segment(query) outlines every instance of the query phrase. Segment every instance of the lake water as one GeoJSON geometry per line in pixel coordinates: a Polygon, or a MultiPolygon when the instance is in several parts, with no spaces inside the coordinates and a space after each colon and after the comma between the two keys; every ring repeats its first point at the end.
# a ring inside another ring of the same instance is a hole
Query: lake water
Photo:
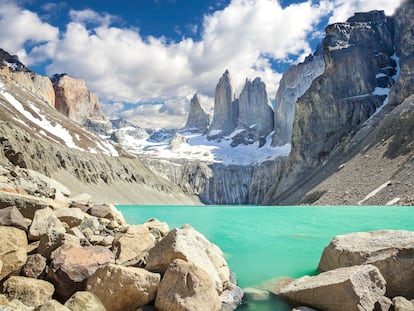
{"type": "MultiPolygon", "coordinates": [[[[128,223],[140,224],[154,217],[169,224],[171,228],[180,227],[184,224],[190,224],[222,249],[231,268],[237,274],[239,286],[243,288],[256,286],[264,281],[280,277],[290,277],[295,278],[308,274],[315,274],[322,250],[334,236],[350,232],[389,229],[414,231],[414,207],[359,207],[264,207],[240,206],[118,206],[128,223]]],[[[271,301],[251,304],[238,309],[245,311],[290,310],[283,302],[276,298],[271,301]]]]}

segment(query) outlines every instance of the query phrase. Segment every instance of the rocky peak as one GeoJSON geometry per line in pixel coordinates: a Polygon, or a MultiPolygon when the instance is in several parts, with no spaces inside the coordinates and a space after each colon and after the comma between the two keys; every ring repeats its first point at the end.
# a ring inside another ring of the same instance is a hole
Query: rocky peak
{"type": "Polygon", "coordinates": [[[188,118],[184,129],[197,132],[205,132],[207,129],[210,123],[210,118],[208,114],[204,111],[200,104],[199,96],[196,93],[191,100],[190,105],[190,110],[188,118]]]}
{"type": "Polygon", "coordinates": [[[273,131],[274,123],[273,111],[271,103],[267,95],[265,82],[264,84],[259,77],[252,82],[247,79],[239,98],[239,115],[237,128],[245,129],[255,127],[260,136],[266,136],[273,131]]]}
{"type": "Polygon", "coordinates": [[[87,88],[84,80],[76,79],[65,74],[58,74],[60,75],[55,75],[51,78],[56,96],[55,108],[59,111],[71,119],[82,125],[86,124],[87,120],[89,119],[97,121],[104,121],[105,118],[100,108],[98,97],[87,88]]]}
{"type": "Polygon", "coordinates": [[[18,84],[22,87],[30,91],[33,95],[37,97],[41,100],[49,105],[54,107],[55,99],[54,91],[52,84],[48,78],[37,74],[32,71],[22,63],[21,63],[16,55],[11,55],[7,52],[1,49],[0,50],[0,75],[4,77],[7,84],[11,80],[18,84]]]}
{"type": "Polygon", "coordinates": [[[294,115],[295,115],[295,106],[296,102],[305,92],[310,86],[314,79],[319,76],[324,72],[325,66],[322,49],[322,45],[319,45],[314,54],[307,56],[305,61],[296,65],[292,65],[283,75],[278,88],[275,99],[275,108],[274,133],[272,139],[272,146],[282,146],[288,143],[291,143],[294,115]]]}
{"type": "Polygon", "coordinates": [[[235,129],[237,124],[238,110],[238,102],[235,97],[234,90],[231,80],[230,75],[227,69],[220,79],[216,87],[215,95],[214,112],[213,120],[209,129],[208,136],[214,138],[222,137],[231,133],[235,129]]]}
{"type": "Polygon", "coordinates": [[[0,48],[0,67],[8,66],[12,72],[19,71],[27,72],[31,72],[31,70],[24,65],[24,64],[20,62],[18,56],[16,55],[12,55],[0,48]]]}

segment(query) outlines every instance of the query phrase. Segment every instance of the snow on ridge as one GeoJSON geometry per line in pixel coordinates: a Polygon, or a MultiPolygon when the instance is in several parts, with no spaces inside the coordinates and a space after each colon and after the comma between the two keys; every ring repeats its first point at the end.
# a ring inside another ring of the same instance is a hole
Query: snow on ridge
{"type": "Polygon", "coordinates": [[[394,53],[390,58],[395,61],[397,65],[396,67],[396,71],[397,71],[395,75],[393,76],[392,77],[393,80],[396,81],[400,73],[400,60],[395,51],[394,53]]]}
{"type": "Polygon", "coordinates": [[[240,145],[236,147],[231,147],[232,138],[241,131],[237,130],[219,141],[209,139],[200,133],[186,132],[179,132],[180,135],[184,137],[186,142],[181,144],[177,149],[172,150],[168,142],[151,142],[144,138],[137,139],[131,136],[125,135],[120,143],[125,148],[132,153],[150,156],[162,159],[177,159],[198,160],[213,163],[222,163],[226,165],[249,165],[257,163],[261,163],[268,160],[273,160],[278,157],[288,157],[292,146],[289,144],[279,147],[271,147],[271,135],[268,136],[265,145],[259,148],[259,142],[249,145],[240,145]]]}

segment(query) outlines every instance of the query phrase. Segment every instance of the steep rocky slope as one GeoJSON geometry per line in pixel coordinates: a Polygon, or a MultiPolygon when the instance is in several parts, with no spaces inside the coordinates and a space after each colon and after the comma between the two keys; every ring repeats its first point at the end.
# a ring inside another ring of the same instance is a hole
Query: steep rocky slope
{"type": "Polygon", "coordinates": [[[297,102],[292,141],[292,151],[278,183],[268,192],[266,200],[266,204],[294,204],[298,203],[331,204],[381,204],[412,203],[412,179],[411,175],[413,134],[411,134],[412,106],[407,95],[412,93],[411,71],[413,50],[411,37],[406,35],[413,30],[411,18],[414,4],[407,1],[396,13],[394,18],[384,16],[383,12],[376,11],[357,14],[346,23],[330,25],[327,29],[327,35],[323,43],[326,68],[322,76],[316,79],[308,90],[297,102]]]}
{"type": "MultiPolygon", "coordinates": [[[[137,158],[114,146],[99,136],[84,129],[51,106],[19,80],[15,80],[16,74],[9,65],[3,63],[0,79],[0,104],[2,112],[0,119],[0,159],[23,168],[29,168],[43,173],[69,185],[73,193],[87,191],[92,194],[98,194],[105,202],[155,204],[196,204],[198,200],[186,196],[179,188],[168,181],[155,175],[143,166],[137,158]]],[[[20,71],[27,72],[35,77],[30,71],[20,71]]]]}

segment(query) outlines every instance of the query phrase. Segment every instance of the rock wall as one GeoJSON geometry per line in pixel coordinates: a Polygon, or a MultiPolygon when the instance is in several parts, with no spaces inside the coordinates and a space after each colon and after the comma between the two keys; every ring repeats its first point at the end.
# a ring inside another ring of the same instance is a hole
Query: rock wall
{"type": "Polygon", "coordinates": [[[235,129],[237,124],[238,110],[238,101],[236,100],[229,72],[226,70],[216,86],[215,96],[214,111],[214,116],[207,135],[212,138],[221,137],[225,136],[229,134],[235,129]]]}
{"type": "Polygon", "coordinates": [[[260,77],[252,81],[246,79],[245,85],[239,97],[239,114],[237,124],[237,129],[255,129],[259,136],[266,136],[273,131],[274,125],[274,115],[271,103],[267,95],[265,83],[261,81],[260,77]]]}
{"type": "Polygon", "coordinates": [[[197,195],[204,204],[219,204],[230,205],[249,204],[258,205],[262,204],[265,195],[270,188],[275,183],[274,177],[278,176],[286,158],[279,158],[275,161],[268,161],[253,165],[226,165],[219,163],[209,163],[198,161],[188,162],[190,161],[178,160],[160,161],[159,159],[147,158],[141,158],[142,163],[155,174],[167,179],[182,189],[189,195],[197,195]]]}
{"type": "Polygon", "coordinates": [[[307,57],[304,62],[297,65],[292,65],[283,75],[275,98],[274,129],[274,133],[272,139],[272,146],[282,146],[288,143],[291,143],[296,101],[301,97],[310,86],[314,79],[322,74],[324,71],[325,66],[323,56],[322,45],[320,45],[314,54],[307,57]]]}
{"type": "Polygon", "coordinates": [[[384,16],[384,12],[373,11],[368,13],[360,13],[346,22],[331,25],[326,28],[326,36],[323,42],[325,69],[324,73],[313,81],[312,85],[297,102],[296,106],[292,140],[292,150],[279,182],[270,192],[267,200],[274,201],[282,193],[298,182],[308,178],[315,167],[319,167],[328,157],[338,143],[349,134],[354,131],[373,115],[386,99],[385,93],[376,92],[380,86],[384,90],[383,76],[392,84],[392,79],[387,74],[389,67],[395,70],[396,62],[391,58],[394,53],[394,23],[392,18],[384,16]]]}
{"type": "Polygon", "coordinates": [[[104,121],[105,117],[100,108],[98,97],[89,90],[86,86],[85,81],[73,78],[65,74],[61,75],[54,75],[52,78],[53,86],[55,90],[56,97],[55,104],[56,109],[71,119],[80,124],[84,125],[88,119],[104,121]]]}

